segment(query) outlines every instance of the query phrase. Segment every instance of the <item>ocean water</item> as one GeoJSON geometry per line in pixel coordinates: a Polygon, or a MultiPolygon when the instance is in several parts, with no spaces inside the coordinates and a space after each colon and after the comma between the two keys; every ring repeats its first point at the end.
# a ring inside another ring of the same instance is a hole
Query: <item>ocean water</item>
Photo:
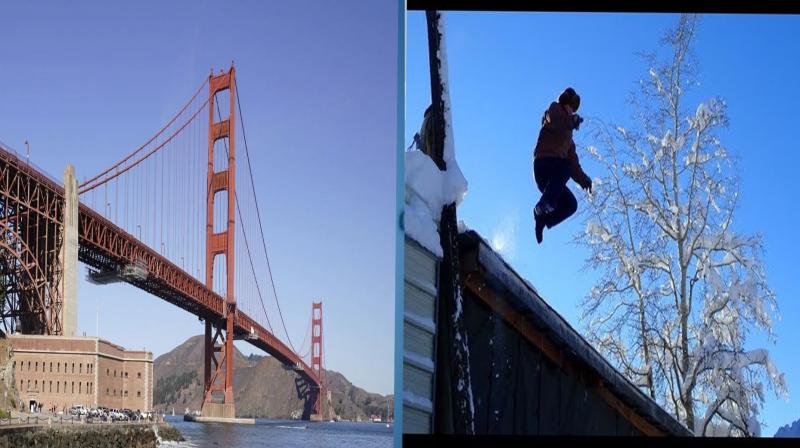
{"type": "Polygon", "coordinates": [[[184,422],[182,416],[167,416],[166,420],[182,433],[187,442],[161,444],[165,447],[196,447],[201,448],[212,447],[217,448],[262,447],[311,448],[309,447],[348,448],[361,447],[388,448],[392,446],[392,437],[393,427],[387,427],[385,423],[315,422],[257,419],[254,425],[184,422]]]}

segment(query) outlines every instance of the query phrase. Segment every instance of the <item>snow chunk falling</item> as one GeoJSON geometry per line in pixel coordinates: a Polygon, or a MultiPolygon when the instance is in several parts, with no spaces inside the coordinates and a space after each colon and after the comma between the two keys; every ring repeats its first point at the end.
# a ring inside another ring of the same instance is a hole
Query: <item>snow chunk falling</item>
{"type": "Polygon", "coordinates": [[[493,229],[490,240],[490,244],[495,251],[510,259],[514,258],[516,250],[517,237],[519,222],[518,215],[512,214],[507,216],[493,229]]]}

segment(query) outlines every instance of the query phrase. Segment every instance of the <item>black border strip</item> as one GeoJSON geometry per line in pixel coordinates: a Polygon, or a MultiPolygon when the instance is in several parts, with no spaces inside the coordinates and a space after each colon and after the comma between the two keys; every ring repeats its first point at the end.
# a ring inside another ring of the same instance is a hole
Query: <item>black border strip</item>
{"type": "Polygon", "coordinates": [[[728,448],[751,447],[798,447],[798,439],[786,438],[737,438],[715,437],[697,437],[593,436],[534,436],[502,435],[484,436],[403,434],[403,448],[425,447],[440,447],[451,446],[460,448],[479,447],[506,447],[510,448],[521,447],[548,447],[567,448],[584,446],[594,448],[605,446],[622,447],[678,447],[682,448],[701,447],[723,447],[728,448]]]}
{"type": "Polygon", "coordinates": [[[407,10],[493,11],[530,11],[553,12],[624,12],[655,13],[678,13],[685,12],[708,13],[755,14],[776,14],[785,13],[800,14],[800,2],[789,0],[735,1],[715,0],[699,0],[683,3],[675,1],[653,0],[642,2],[619,2],[615,3],[601,2],[564,1],[560,2],[528,2],[509,0],[407,0],[407,10]]]}

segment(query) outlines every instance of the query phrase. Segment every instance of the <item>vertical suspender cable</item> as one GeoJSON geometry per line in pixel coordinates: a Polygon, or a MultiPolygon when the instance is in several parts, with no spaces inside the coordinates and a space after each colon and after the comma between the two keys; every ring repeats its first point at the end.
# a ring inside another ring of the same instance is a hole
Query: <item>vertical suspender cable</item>
{"type": "Polygon", "coordinates": [[[240,85],[236,79],[237,90],[236,88],[236,97],[239,114],[239,119],[242,124],[242,134],[245,147],[246,158],[251,181],[251,186],[254,199],[255,211],[261,236],[262,244],[265,255],[267,267],[278,311],[287,339],[292,350],[296,352],[287,331],[280,307],[269,260],[260,212],[253,179],[252,170],[246,136],[245,129],[239,96],[240,85]]]}

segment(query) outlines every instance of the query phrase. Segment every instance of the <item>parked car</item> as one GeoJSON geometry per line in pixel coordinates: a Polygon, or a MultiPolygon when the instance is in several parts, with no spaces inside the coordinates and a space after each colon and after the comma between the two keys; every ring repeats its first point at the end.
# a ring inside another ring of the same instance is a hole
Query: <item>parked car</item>
{"type": "Polygon", "coordinates": [[[69,414],[77,416],[84,416],[88,414],[88,410],[85,406],[81,405],[75,405],[70,408],[69,414]]]}

